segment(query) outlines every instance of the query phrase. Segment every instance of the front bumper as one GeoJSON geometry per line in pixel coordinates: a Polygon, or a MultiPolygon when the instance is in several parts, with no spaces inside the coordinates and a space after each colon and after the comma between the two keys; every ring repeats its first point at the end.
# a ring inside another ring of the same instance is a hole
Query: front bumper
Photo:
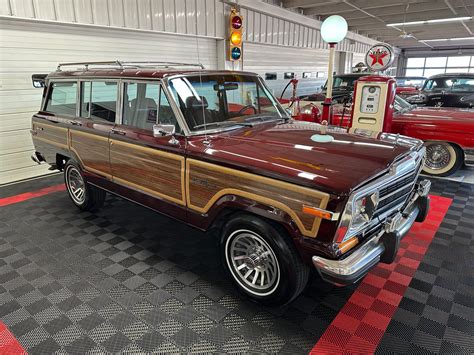
{"type": "Polygon", "coordinates": [[[415,192],[405,208],[394,216],[390,218],[384,223],[380,232],[362,245],[344,259],[335,260],[323,258],[318,256],[313,256],[312,260],[313,264],[322,278],[326,281],[333,284],[341,286],[347,285],[356,282],[366,275],[378,262],[390,263],[394,260],[399,248],[400,241],[408,232],[415,221],[422,222],[425,218],[429,209],[429,199],[428,195],[431,184],[428,180],[423,180],[415,187],[415,192]]]}

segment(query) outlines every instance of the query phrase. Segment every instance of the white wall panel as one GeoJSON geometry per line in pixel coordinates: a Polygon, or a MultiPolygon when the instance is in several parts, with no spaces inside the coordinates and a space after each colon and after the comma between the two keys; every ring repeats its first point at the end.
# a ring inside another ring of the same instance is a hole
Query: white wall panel
{"type": "MultiPolygon", "coordinates": [[[[48,172],[46,165],[39,166],[30,159],[33,148],[29,131],[30,127],[31,117],[38,110],[41,100],[42,90],[32,88],[31,75],[35,73],[46,73],[54,71],[59,62],[94,61],[119,59],[129,60],[198,61],[196,37],[182,36],[170,34],[93,28],[94,27],[39,23],[10,19],[0,19],[0,29],[2,36],[0,49],[0,184],[15,180],[31,177],[48,172]]],[[[207,68],[217,68],[216,39],[199,38],[199,57],[207,68]]]]}
{"type": "MultiPolygon", "coordinates": [[[[327,76],[327,62],[328,50],[304,48],[294,48],[264,44],[250,43],[244,43],[244,61],[243,69],[247,71],[253,71],[265,78],[265,73],[277,73],[277,80],[271,80],[267,81],[268,86],[273,90],[275,95],[280,96],[282,90],[289,80],[284,78],[284,72],[294,72],[300,81],[298,87],[298,95],[310,94],[319,91],[321,85],[326,81],[326,77],[322,78],[302,78],[303,72],[312,72],[315,77],[317,72],[324,72],[327,76]]],[[[286,96],[291,95],[291,90],[287,90],[286,96]]]]}
{"type": "Polygon", "coordinates": [[[92,9],[91,0],[73,0],[73,4],[76,16],[76,20],[80,23],[91,24],[93,23],[92,13],[92,9]]]}
{"type": "Polygon", "coordinates": [[[108,9],[108,1],[106,0],[91,0],[91,6],[93,19],[93,23],[96,24],[104,26],[108,26],[110,25],[110,21],[109,17],[110,15],[108,9]]]}
{"type": "Polygon", "coordinates": [[[175,11],[176,31],[178,33],[186,33],[186,4],[185,0],[175,0],[175,11]]]}
{"type": "Polygon", "coordinates": [[[138,18],[139,26],[140,24],[140,29],[148,30],[152,30],[152,18],[151,1],[149,0],[137,0],[138,18]]]}
{"type": "Polygon", "coordinates": [[[164,24],[164,11],[163,0],[151,0],[152,16],[152,21],[153,29],[157,31],[165,31],[164,24]]]}
{"type": "Polygon", "coordinates": [[[53,0],[34,0],[33,3],[36,15],[36,17],[41,19],[48,20],[56,20],[55,6],[53,0]]]}
{"type": "Polygon", "coordinates": [[[124,9],[125,27],[130,28],[137,29],[135,28],[140,28],[138,19],[138,15],[137,0],[124,0],[122,1],[124,9]]]}
{"type": "Polygon", "coordinates": [[[201,0],[197,0],[196,3],[196,21],[197,25],[196,27],[198,36],[199,35],[205,36],[206,34],[206,16],[205,18],[206,10],[206,5],[205,1],[201,0]]]}
{"type": "Polygon", "coordinates": [[[0,15],[6,16],[10,16],[11,14],[10,4],[9,0],[0,0],[0,15]]]}
{"type": "Polygon", "coordinates": [[[32,1],[30,0],[10,0],[11,7],[12,13],[13,16],[31,18],[35,18],[35,15],[32,1]]]}

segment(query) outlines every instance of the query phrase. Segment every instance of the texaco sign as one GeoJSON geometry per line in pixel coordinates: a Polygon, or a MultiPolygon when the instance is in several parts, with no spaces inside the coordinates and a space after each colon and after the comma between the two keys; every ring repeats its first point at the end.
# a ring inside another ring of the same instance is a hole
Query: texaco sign
{"type": "Polygon", "coordinates": [[[394,60],[394,53],[391,47],[386,44],[380,43],[371,47],[367,53],[365,57],[365,62],[368,68],[372,71],[382,71],[390,67],[394,60]]]}

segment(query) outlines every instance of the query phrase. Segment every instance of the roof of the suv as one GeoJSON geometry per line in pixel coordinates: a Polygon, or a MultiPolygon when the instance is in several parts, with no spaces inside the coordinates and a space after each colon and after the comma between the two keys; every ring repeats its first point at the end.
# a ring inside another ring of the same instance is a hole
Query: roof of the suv
{"type": "Polygon", "coordinates": [[[258,75],[251,72],[220,70],[205,70],[165,68],[128,68],[126,69],[101,69],[79,70],[56,71],[49,74],[47,79],[52,79],[76,77],[78,78],[85,77],[89,78],[94,77],[131,78],[159,79],[175,75],[196,75],[203,74],[201,75],[224,74],[247,75],[258,75]]]}

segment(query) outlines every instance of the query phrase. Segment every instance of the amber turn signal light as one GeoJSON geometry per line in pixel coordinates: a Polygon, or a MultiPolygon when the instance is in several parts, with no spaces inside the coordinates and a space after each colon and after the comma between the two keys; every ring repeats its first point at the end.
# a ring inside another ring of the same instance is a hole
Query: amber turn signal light
{"type": "Polygon", "coordinates": [[[359,243],[359,241],[357,237],[354,237],[350,239],[340,244],[339,244],[338,248],[341,252],[343,254],[354,247],[355,246],[359,243]]]}
{"type": "Polygon", "coordinates": [[[303,205],[302,212],[306,214],[308,214],[324,219],[328,220],[332,220],[332,215],[330,212],[321,210],[321,209],[309,206],[303,205]]]}

